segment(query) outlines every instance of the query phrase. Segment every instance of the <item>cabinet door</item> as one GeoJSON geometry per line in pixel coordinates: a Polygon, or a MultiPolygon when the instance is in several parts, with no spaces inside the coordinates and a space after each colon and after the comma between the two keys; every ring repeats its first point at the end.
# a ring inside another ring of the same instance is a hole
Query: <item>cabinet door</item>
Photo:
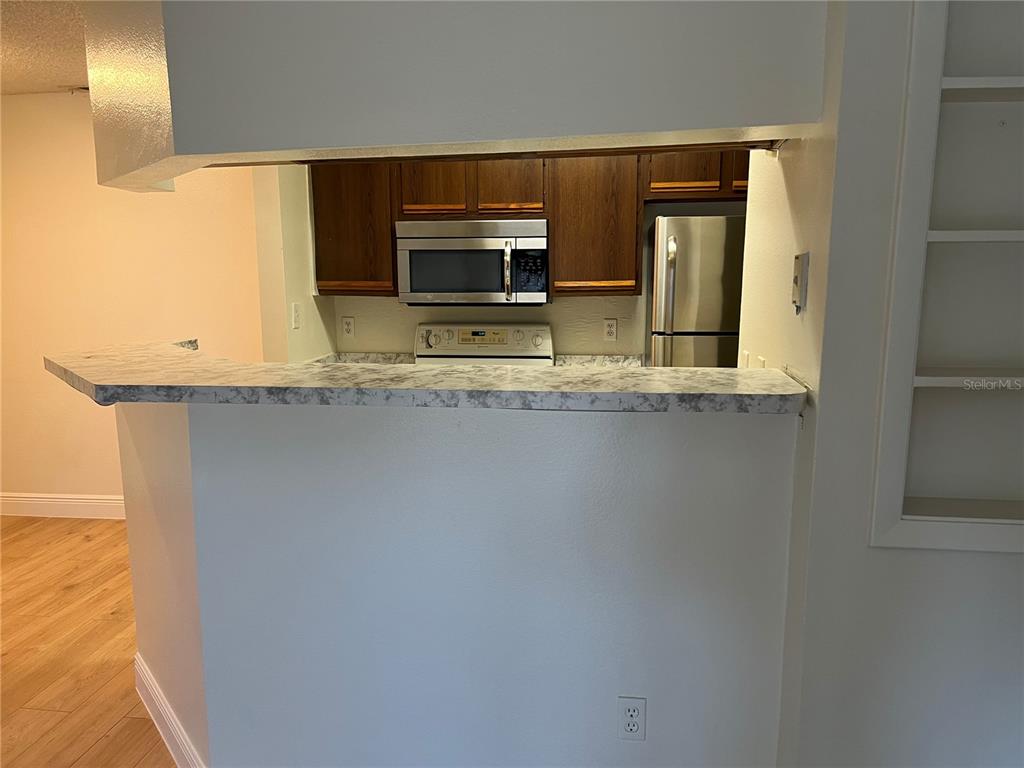
{"type": "Polygon", "coordinates": [[[397,293],[391,230],[391,163],[378,162],[374,163],[325,163],[310,165],[315,251],[317,289],[324,294],[371,295],[393,295],[397,293]]]}
{"type": "Polygon", "coordinates": [[[542,212],[544,208],[544,161],[540,159],[497,159],[477,161],[477,209],[480,214],[497,213],[542,212]]]}
{"type": "Polygon", "coordinates": [[[468,208],[467,179],[467,163],[462,161],[409,161],[401,163],[401,205],[403,214],[414,214],[466,213],[468,208]]]}
{"type": "Polygon", "coordinates": [[[747,190],[749,173],[749,150],[738,150],[732,152],[733,164],[733,170],[731,186],[733,191],[745,194],[747,190]]]}
{"type": "Polygon", "coordinates": [[[649,171],[647,175],[647,194],[671,194],[676,196],[695,197],[710,193],[716,193],[721,189],[723,153],[712,151],[682,151],[676,152],[655,153],[649,156],[649,171]]]}
{"type": "Polygon", "coordinates": [[[549,246],[554,292],[558,294],[634,294],[640,292],[640,263],[638,247],[638,156],[617,156],[557,158],[548,161],[549,209],[549,246]]]}

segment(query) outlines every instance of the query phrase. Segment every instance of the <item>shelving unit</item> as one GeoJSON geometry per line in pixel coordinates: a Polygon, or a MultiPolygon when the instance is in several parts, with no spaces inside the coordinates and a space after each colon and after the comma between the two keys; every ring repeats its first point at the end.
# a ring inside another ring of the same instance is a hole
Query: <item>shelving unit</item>
{"type": "Polygon", "coordinates": [[[928,230],[927,237],[927,242],[952,242],[967,243],[998,242],[1024,242],[1024,230],[928,230]]]}
{"type": "Polygon", "coordinates": [[[965,27],[955,26],[976,10],[968,5],[918,2],[915,13],[899,203],[872,538],[875,546],[890,546],[1024,552],[1024,491],[1019,472],[1024,463],[1024,344],[1020,344],[1024,290],[1018,288],[1024,251],[1024,225],[1021,187],[1024,60],[1003,22],[985,21],[993,30],[984,48],[969,43],[978,39],[976,17],[965,27]]]}
{"type": "Polygon", "coordinates": [[[961,522],[972,523],[980,521],[995,521],[1008,525],[1019,524],[1024,518],[1024,501],[1016,501],[981,499],[969,499],[930,497],[905,497],[903,511],[904,517],[941,522],[961,522]]]}
{"type": "Polygon", "coordinates": [[[1024,76],[993,76],[989,77],[942,77],[942,102],[974,101],[1000,102],[1009,101],[1024,101],[1024,76]]]}
{"type": "Polygon", "coordinates": [[[917,369],[913,384],[914,388],[947,388],[990,391],[997,389],[1006,389],[1011,391],[1017,388],[1024,388],[1024,368],[949,367],[922,367],[917,369]]]}

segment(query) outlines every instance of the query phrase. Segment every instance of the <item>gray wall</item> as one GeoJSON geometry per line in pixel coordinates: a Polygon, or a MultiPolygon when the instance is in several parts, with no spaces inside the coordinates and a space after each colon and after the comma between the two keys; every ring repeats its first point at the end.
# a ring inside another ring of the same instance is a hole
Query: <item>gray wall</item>
{"type": "Polygon", "coordinates": [[[125,498],[138,652],[155,679],[168,705],[172,708],[200,757],[209,763],[207,719],[204,685],[199,595],[197,583],[195,522],[193,514],[188,411],[184,404],[120,404],[115,406],[125,498]]]}
{"type": "Polygon", "coordinates": [[[211,766],[528,766],[766,765],[773,763],[776,746],[795,417],[749,415],[585,413],[361,407],[190,405],[190,416],[211,766]],[[647,696],[647,740],[635,743],[617,738],[616,699],[618,695],[647,696]]]}
{"type": "Polygon", "coordinates": [[[813,122],[820,117],[825,14],[824,3],[489,3],[430,3],[164,2],[164,16],[176,154],[340,147],[364,147],[729,128],[813,122]]]}
{"type": "Polygon", "coordinates": [[[900,148],[910,15],[908,3],[847,5],[828,273],[827,318],[825,322],[811,494],[799,757],[801,765],[902,766],[1024,765],[1024,557],[1007,554],[870,548],[867,544],[872,501],[888,271],[892,252],[893,207],[900,148]]]}

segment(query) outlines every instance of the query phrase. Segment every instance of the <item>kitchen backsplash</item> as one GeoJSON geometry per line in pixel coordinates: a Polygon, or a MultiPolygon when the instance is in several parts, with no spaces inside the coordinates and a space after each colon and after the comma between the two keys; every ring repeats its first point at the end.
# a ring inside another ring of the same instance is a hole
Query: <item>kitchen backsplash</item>
{"type": "Polygon", "coordinates": [[[334,298],[337,323],[337,348],[339,352],[412,352],[415,329],[418,324],[430,322],[485,323],[548,323],[552,326],[555,354],[600,355],[641,355],[644,350],[645,304],[642,296],[580,297],[556,298],[552,303],[537,307],[440,306],[405,306],[395,298],[373,297],[338,297],[334,298]],[[616,341],[604,341],[603,322],[606,317],[618,320],[618,337],[616,341]],[[354,317],[354,337],[345,337],[342,332],[342,324],[345,317],[354,317]]]}

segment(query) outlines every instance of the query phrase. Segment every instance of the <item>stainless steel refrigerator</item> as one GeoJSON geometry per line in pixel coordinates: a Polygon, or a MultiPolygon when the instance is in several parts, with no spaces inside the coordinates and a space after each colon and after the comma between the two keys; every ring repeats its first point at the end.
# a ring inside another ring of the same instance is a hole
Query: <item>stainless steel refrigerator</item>
{"type": "Polygon", "coordinates": [[[649,338],[646,363],[652,366],[704,366],[737,367],[744,232],[744,216],[697,216],[677,217],[657,216],[653,226],[653,263],[651,300],[648,311],[649,338]]]}

